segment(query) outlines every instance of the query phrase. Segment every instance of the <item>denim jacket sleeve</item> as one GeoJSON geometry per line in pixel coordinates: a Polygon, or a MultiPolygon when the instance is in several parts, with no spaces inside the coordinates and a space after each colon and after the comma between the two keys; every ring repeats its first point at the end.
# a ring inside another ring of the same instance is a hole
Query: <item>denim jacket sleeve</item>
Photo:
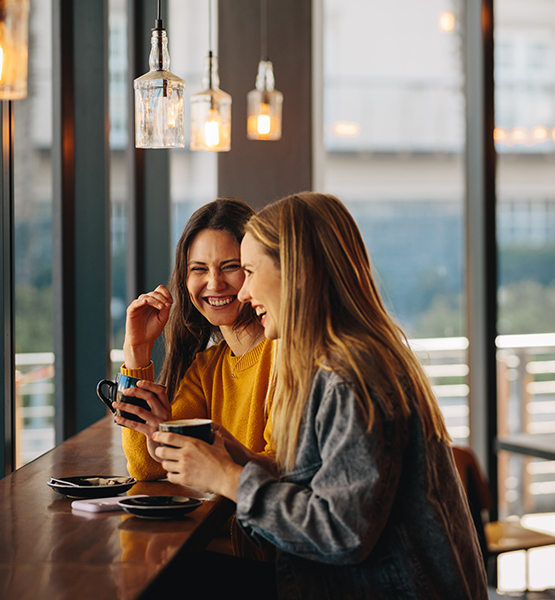
{"type": "Polygon", "coordinates": [[[366,432],[366,422],[352,390],[335,375],[320,370],[316,376],[300,432],[295,468],[278,481],[254,462],[248,463],[243,471],[237,496],[237,520],[252,539],[261,536],[285,551],[315,561],[340,565],[360,563],[366,557],[378,539],[388,517],[398,484],[406,438],[392,419],[386,419],[376,402],[374,423],[370,432],[366,432]]]}

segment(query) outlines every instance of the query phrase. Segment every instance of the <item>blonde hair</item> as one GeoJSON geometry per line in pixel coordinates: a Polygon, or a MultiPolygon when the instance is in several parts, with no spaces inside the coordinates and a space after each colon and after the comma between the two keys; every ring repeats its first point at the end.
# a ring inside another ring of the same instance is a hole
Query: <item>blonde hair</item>
{"type": "Polygon", "coordinates": [[[335,196],[305,192],[284,198],[266,207],[249,220],[246,229],[281,269],[280,339],[277,352],[272,404],[272,443],[279,465],[290,467],[294,464],[299,430],[315,371],[320,367],[335,372],[351,386],[363,411],[370,431],[374,418],[374,406],[371,393],[377,394],[384,409],[390,415],[407,419],[414,408],[420,412],[425,434],[443,441],[450,441],[443,418],[424,372],[408,345],[405,335],[386,312],[371,273],[370,260],[356,223],[343,204],[335,196]]]}

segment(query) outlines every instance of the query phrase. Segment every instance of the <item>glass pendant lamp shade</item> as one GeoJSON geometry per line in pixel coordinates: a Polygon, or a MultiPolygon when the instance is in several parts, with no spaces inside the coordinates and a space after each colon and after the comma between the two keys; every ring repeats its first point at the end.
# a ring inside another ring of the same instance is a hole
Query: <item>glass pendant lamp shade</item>
{"type": "Polygon", "coordinates": [[[149,60],[150,72],[134,80],[135,100],[135,140],[137,148],[181,148],[185,146],[185,131],[184,98],[185,82],[180,78],[169,71],[170,61],[166,31],[160,27],[152,29],[151,50],[149,60]]]}
{"type": "Polygon", "coordinates": [[[191,136],[190,149],[195,150],[219,152],[230,150],[231,130],[231,96],[219,88],[219,80],[217,59],[210,51],[205,63],[205,70],[203,78],[203,91],[191,96],[191,136]]]}
{"type": "Polygon", "coordinates": [[[28,32],[29,0],[0,0],[0,100],[16,100],[25,98],[27,94],[28,48],[28,32]]]}
{"type": "Polygon", "coordinates": [[[282,112],[283,94],[274,89],[274,78],[272,62],[263,60],[259,62],[258,73],[256,80],[256,88],[248,93],[247,98],[247,133],[248,139],[257,140],[279,140],[281,136],[282,112]]]}

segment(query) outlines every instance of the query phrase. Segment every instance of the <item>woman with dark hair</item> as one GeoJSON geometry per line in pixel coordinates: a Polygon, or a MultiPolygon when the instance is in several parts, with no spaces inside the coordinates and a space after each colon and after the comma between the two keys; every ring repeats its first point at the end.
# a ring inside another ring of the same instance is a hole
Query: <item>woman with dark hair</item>
{"type": "Polygon", "coordinates": [[[487,600],[487,587],[482,557],[462,487],[453,460],[449,435],[430,386],[402,331],[386,312],[372,276],[369,259],[359,229],[340,200],[325,194],[303,193],[283,199],[263,209],[249,221],[241,247],[241,261],[246,277],[238,297],[254,306],[268,339],[278,339],[271,413],[272,426],[271,445],[276,457],[254,454],[222,431],[213,444],[165,432],[154,433],[154,439],[164,445],[156,450],[172,482],[191,485],[227,496],[237,503],[236,520],[252,541],[270,541],[276,548],[278,597],[291,599],[454,600],[487,600]]]}
{"type": "Polygon", "coordinates": [[[140,296],[128,306],[124,347],[125,363],[120,372],[141,379],[139,387],[126,390],[127,394],[142,398],[149,403],[150,411],[128,404],[115,403],[114,407],[133,413],[146,422],[142,423],[116,416],[114,421],[123,426],[123,445],[128,461],[129,474],[140,480],[156,479],[166,475],[154,453],[155,445],[151,438],[159,423],[170,419],[209,418],[227,429],[247,447],[256,453],[264,451],[266,444],[264,433],[266,425],[265,402],[269,383],[272,360],[272,344],[263,337],[261,325],[250,305],[241,303],[236,297],[245,277],[240,264],[240,243],[243,237],[245,224],[255,212],[245,203],[235,198],[222,198],[205,205],[193,214],[184,229],[177,245],[175,264],[168,288],[160,284],[154,291],[140,296]],[[165,340],[165,359],[156,385],[151,355],[154,344],[163,331],[165,340]]]}

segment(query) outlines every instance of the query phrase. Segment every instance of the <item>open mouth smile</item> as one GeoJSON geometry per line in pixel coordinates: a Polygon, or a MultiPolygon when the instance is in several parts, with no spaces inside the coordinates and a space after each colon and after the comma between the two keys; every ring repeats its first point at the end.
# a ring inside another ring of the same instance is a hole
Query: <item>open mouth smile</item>
{"type": "Polygon", "coordinates": [[[236,296],[215,297],[210,296],[202,299],[213,307],[222,307],[228,305],[235,300],[236,296]]]}

